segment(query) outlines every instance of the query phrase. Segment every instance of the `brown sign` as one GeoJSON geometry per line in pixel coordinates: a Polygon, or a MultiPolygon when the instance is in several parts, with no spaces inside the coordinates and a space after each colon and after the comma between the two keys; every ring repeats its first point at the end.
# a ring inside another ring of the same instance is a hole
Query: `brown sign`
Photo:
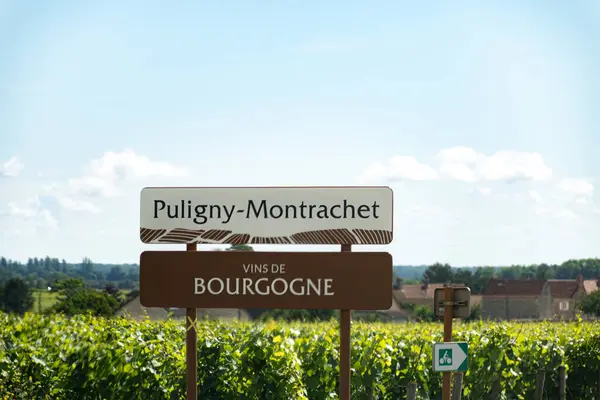
{"type": "Polygon", "coordinates": [[[145,307],[209,308],[257,308],[387,310],[392,304],[393,264],[391,254],[384,252],[286,252],[160,251],[144,251],[140,258],[140,302],[145,307]]]}

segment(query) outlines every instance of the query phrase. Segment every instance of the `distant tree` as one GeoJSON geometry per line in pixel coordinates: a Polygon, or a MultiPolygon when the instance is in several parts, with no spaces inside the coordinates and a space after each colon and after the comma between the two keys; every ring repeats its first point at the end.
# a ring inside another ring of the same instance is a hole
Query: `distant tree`
{"type": "Polygon", "coordinates": [[[520,267],[516,266],[512,267],[505,267],[501,268],[500,273],[500,277],[503,279],[517,279],[520,273],[520,267]]]}
{"type": "Polygon", "coordinates": [[[21,278],[13,278],[8,280],[2,289],[2,297],[0,301],[3,310],[7,312],[22,315],[27,311],[30,310],[34,303],[34,300],[30,286],[21,278]]]}
{"type": "Polygon", "coordinates": [[[125,280],[127,277],[127,275],[123,270],[121,266],[116,266],[112,267],[106,278],[109,281],[116,282],[125,280]]]}
{"type": "Polygon", "coordinates": [[[52,289],[59,292],[65,298],[69,297],[69,296],[78,291],[83,289],[86,286],[82,278],[70,278],[56,282],[52,285],[52,289]]]}
{"type": "Polygon", "coordinates": [[[94,266],[92,262],[88,257],[84,257],[80,265],[80,271],[81,276],[87,280],[93,280],[97,279],[97,275],[95,271],[94,266]]]}
{"type": "Polygon", "coordinates": [[[106,285],[104,291],[109,294],[113,296],[117,296],[119,292],[119,287],[114,284],[110,283],[106,285]]]}
{"type": "Polygon", "coordinates": [[[584,313],[595,316],[600,317],[600,290],[596,290],[596,291],[584,296],[580,302],[580,308],[584,313]]]}
{"type": "Polygon", "coordinates": [[[105,292],[87,288],[88,289],[81,289],[73,293],[69,296],[52,307],[52,311],[71,316],[78,314],[85,314],[89,313],[95,316],[109,317],[114,315],[118,309],[120,304],[113,296],[105,292]]]}
{"type": "Polygon", "coordinates": [[[458,268],[454,274],[453,281],[453,283],[456,283],[463,284],[468,287],[471,287],[473,278],[472,270],[464,268],[458,268]]]}
{"type": "Polygon", "coordinates": [[[547,264],[543,263],[544,264],[541,264],[536,267],[531,268],[535,271],[535,275],[537,279],[552,279],[554,275],[552,267],[547,264]]]}
{"type": "Polygon", "coordinates": [[[47,310],[48,313],[60,313],[72,316],[72,315],[89,313],[96,316],[110,316],[114,314],[120,305],[120,301],[118,300],[119,290],[113,285],[108,285],[103,292],[92,288],[86,288],[82,278],[68,278],[68,279],[56,282],[52,288],[59,293],[58,300],[56,304],[47,310]]]}
{"type": "Polygon", "coordinates": [[[424,278],[428,279],[430,283],[444,283],[448,281],[452,281],[453,277],[453,272],[451,266],[447,264],[436,263],[427,268],[427,269],[424,273],[424,278]]]}
{"type": "Polygon", "coordinates": [[[473,294],[478,294],[483,292],[487,287],[489,281],[494,275],[495,271],[493,267],[480,267],[482,268],[477,268],[473,274],[472,282],[470,288],[473,294]]]}

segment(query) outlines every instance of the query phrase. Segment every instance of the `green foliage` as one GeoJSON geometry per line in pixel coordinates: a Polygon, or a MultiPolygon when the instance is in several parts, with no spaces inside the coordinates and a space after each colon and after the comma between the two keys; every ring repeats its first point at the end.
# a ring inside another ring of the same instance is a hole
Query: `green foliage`
{"type": "Polygon", "coordinates": [[[20,278],[12,278],[7,281],[5,285],[0,288],[0,309],[10,313],[16,313],[21,315],[30,310],[34,303],[34,301],[31,288],[20,278]]]}
{"type": "Polygon", "coordinates": [[[398,271],[413,279],[416,270],[423,270],[423,279],[431,283],[444,283],[448,281],[465,285],[470,288],[473,294],[480,294],[485,290],[490,278],[494,276],[505,279],[577,279],[580,273],[584,279],[600,279],[600,258],[569,260],[559,265],[540,264],[536,265],[515,265],[499,267],[484,266],[478,267],[451,268],[449,264],[436,263],[428,267],[414,267],[414,271],[407,270],[407,267],[399,267],[398,271]]]}
{"type": "Polygon", "coordinates": [[[433,322],[435,319],[433,312],[429,307],[424,305],[419,305],[421,306],[416,306],[414,309],[414,314],[418,321],[427,322],[433,322]]]}
{"type": "Polygon", "coordinates": [[[85,284],[82,278],[69,278],[59,281],[54,284],[52,290],[60,293],[64,296],[63,298],[67,297],[76,292],[84,288],[85,284]]]}
{"type": "Polygon", "coordinates": [[[600,290],[597,290],[583,297],[580,302],[580,308],[584,313],[595,316],[600,316],[600,290]]]}
{"type": "Polygon", "coordinates": [[[51,308],[51,312],[56,312],[71,316],[81,314],[89,313],[95,316],[102,316],[109,317],[115,314],[119,306],[119,302],[111,295],[105,292],[100,292],[93,289],[83,289],[74,293],[67,298],[60,301],[51,308]]]}
{"type": "Polygon", "coordinates": [[[132,289],[138,286],[139,278],[139,266],[134,264],[121,264],[117,265],[94,263],[86,257],[79,263],[68,263],[64,260],[48,257],[43,258],[31,257],[24,263],[0,257],[0,285],[11,278],[19,277],[25,280],[30,287],[46,290],[48,286],[53,286],[56,281],[63,280],[70,277],[83,279],[87,286],[102,289],[108,282],[114,282],[122,289],[132,289]]]}
{"type": "MultiPolygon", "coordinates": [[[[183,399],[185,395],[185,329],[182,322],[173,321],[155,322],[97,318],[81,315],[72,317],[26,314],[23,318],[0,313],[0,398],[63,399],[84,398],[84,394],[96,399],[183,399]]],[[[311,323],[263,324],[229,323],[203,321],[198,324],[198,373],[199,399],[337,399],[339,368],[339,326],[334,322],[311,323]]],[[[557,398],[557,367],[563,363],[568,369],[568,393],[578,400],[593,400],[599,372],[600,324],[584,322],[558,323],[460,323],[456,322],[453,339],[469,341],[469,369],[464,378],[464,400],[479,400],[485,397],[495,380],[500,376],[503,399],[532,399],[537,370],[545,368],[548,400],[557,398]]],[[[352,353],[351,358],[353,399],[405,399],[407,383],[417,381],[421,398],[438,399],[441,391],[441,374],[432,372],[432,344],[443,340],[441,323],[406,324],[368,323],[354,322],[352,333],[352,353]]]]}
{"type": "Polygon", "coordinates": [[[109,317],[115,314],[121,303],[118,290],[114,287],[107,287],[104,291],[100,291],[90,288],[85,288],[83,280],[81,279],[70,278],[59,282],[54,286],[58,289],[59,295],[58,300],[53,306],[46,310],[46,313],[59,313],[71,316],[79,314],[90,314],[96,316],[100,316],[109,317]]]}
{"type": "Polygon", "coordinates": [[[481,304],[476,304],[471,306],[471,309],[469,317],[464,320],[468,321],[476,321],[481,320],[482,312],[481,304]]]}
{"type": "Polygon", "coordinates": [[[448,264],[434,263],[436,264],[431,265],[425,272],[423,277],[432,283],[444,283],[452,280],[454,274],[450,265],[448,264]]]}
{"type": "Polygon", "coordinates": [[[327,321],[333,318],[336,314],[336,310],[300,309],[273,309],[263,312],[260,316],[260,320],[264,322],[270,320],[297,321],[313,322],[318,321],[327,321]]]}

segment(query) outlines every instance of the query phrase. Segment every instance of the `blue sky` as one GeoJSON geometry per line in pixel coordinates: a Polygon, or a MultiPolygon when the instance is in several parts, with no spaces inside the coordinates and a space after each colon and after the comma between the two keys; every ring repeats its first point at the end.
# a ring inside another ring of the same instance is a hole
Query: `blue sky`
{"type": "MultiPolygon", "coordinates": [[[[145,186],[318,185],[389,184],[395,192],[395,239],[391,245],[360,247],[356,250],[388,250],[397,264],[423,264],[438,261],[459,265],[503,265],[515,263],[560,262],[570,258],[600,256],[600,203],[594,193],[600,174],[600,78],[600,5],[594,1],[405,2],[317,1],[243,2],[83,1],[24,2],[0,0],[0,199],[0,254],[14,259],[50,255],[76,262],[86,255],[99,262],[136,262],[142,249],[177,248],[181,246],[147,246],[139,242],[139,190],[145,186]]],[[[336,250],[335,246],[259,246],[258,250],[336,250]]]]}

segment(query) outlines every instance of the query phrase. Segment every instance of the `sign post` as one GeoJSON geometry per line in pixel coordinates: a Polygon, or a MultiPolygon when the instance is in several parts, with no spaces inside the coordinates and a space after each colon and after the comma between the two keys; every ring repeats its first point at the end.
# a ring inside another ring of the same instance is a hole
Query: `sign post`
{"type": "Polygon", "coordinates": [[[452,343],[453,318],[465,318],[469,316],[470,312],[470,289],[467,287],[453,287],[448,283],[442,288],[436,289],[434,293],[434,312],[436,316],[443,317],[444,325],[444,344],[435,343],[433,349],[434,371],[443,373],[442,382],[442,400],[450,400],[451,392],[451,379],[453,371],[466,371],[468,358],[467,343],[463,342],[457,343],[452,343]]]}
{"type": "MultiPolygon", "coordinates": [[[[453,318],[452,314],[453,308],[453,288],[449,285],[444,288],[445,311],[444,314],[444,342],[452,342],[452,322],[453,318]]],[[[450,400],[451,390],[451,372],[443,371],[442,392],[442,400],[450,400]]]]}
{"type": "MultiPolygon", "coordinates": [[[[351,379],[350,375],[351,369],[351,342],[350,338],[351,334],[351,310],[347,309],[342,309],[340,312],[340,381],[339,396],[340,400],[350,400],[351,396],[351,379]]],[[[341,252],[351,252],[351,244],[341,245],[341,252]]],[[[390,307],[386,307],[381,309],[386,309],[390,307]]]]}
{"type": "Polygon", "coordinates": [[[387,253],[351,253],[351,245],[390,244],[393,238],[393,191],[386,186],[337,186],[335,187],[150,187],[142,189],[140,199],[140,239],[144,244],[187,244],[187,252],[143,252],[140,261],[140,300],[144,307],[186,307],[187,320],[186,325],[187,400],[197,399],[197,339],[196,334],[197,308],[315,308],[340,310],[340,400],[350,400],[350,333],[352,309],[378,310],[391,307],[393,272],[391,256],[387,253]],[[246,252],[196,252],[196,244],[315,244],[341,245],[341,253],[282,253],[246,252]],[[369,279],[365,279],[357,269],[369,271],[369,279]],[[241,287],[229,285],[233,282],[241,283],[241,287]],[[282,268],[273,269],[273,265],[286,265],[282,268]],[[355,296],[357,289],[364,295],[355,296]],[[347,289],[350,278],[352,290],[347,289]],[[305,257],[313,257],[309,263],[305,257]],[[313,268],[320,265],[320,271],[313,268]]]}
{"type": "MultiPolygon", "coordinates": [[[[188,399],[197,399],[197,333],[196,329],[197,317],[197,309],[194,307],[187,307],[186,311],[186,381],[187,395],[188,399]]],[[[186,251],[191,252],[195,252],[197,248],[196,244],[188,243],[186,246],[186,251]]]]}

